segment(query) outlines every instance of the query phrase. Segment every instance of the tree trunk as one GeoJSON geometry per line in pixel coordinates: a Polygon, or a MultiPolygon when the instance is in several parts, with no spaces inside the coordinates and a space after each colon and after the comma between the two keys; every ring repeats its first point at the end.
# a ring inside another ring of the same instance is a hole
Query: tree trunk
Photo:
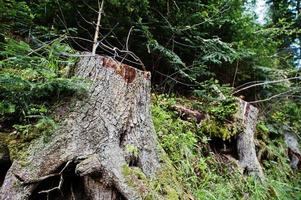
{"type": "Polygon", "coordinates": [[[237,144],[237,148],[239,160],[239,163],[244,172],[247,173],[254,175],[262,180],[264,180],[264,176],[261,165],[260,164],[257,158],[254,140],[254,134],[256,129],[258,110],[257,108],[242,100],[240,100],[239,99],[240,103],[239,117],[242,119],[243,131],[242,133],[238,135],[237,144]]]}
{"type": "Polygon", "coordinates": [[[91,84],[87,95],[84,99],[74,101],[67,115],[53,135],[49,143],[44,143],[43,138],[31,144],[26,160],[20,161],[14,161],[6,176],[1,189],[0,198],[2,200],[51,199],[141,199],[139,192],[128,184],[123,174],[123,167],[128,166],[140,167],[147,176],[153,176],[159,166],[157,154],[157,145],[150,110],[150,74],[120,63],[108,57],[95,56],[85,53],[77,65],[75,71],[76,76],[90,80],[91,84]],[[135,149],[137,153],[133,153],[130,149],[135,149]]]}

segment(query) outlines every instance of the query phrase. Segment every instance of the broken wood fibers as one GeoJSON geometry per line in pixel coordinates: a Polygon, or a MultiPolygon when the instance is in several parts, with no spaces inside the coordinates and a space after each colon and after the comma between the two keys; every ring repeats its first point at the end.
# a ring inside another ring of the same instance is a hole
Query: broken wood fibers
{"type": "MultiPolygon", "coordinates": [[[[115,70],[117,74],[118,74],[123,77],[126,82],[128,83],[132,83],[136,76],[136,69],[126,64],[121,63],[117,61],[110,57],[102,57],[102,65],[105,67],[111,68],[115,70]]],[[[150,72],[144,72],[144,75],[146,79],[150,79],[150,72]]]]}

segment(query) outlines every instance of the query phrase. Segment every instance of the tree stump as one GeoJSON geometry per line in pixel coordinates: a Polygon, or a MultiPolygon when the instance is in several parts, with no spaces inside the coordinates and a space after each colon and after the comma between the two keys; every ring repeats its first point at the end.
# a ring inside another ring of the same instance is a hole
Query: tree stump
{"type": "Polygon", "coordinates": [[[254,135],[256,128],[258,113],[258,109],[247,102],[240,99],[239,101],[240,105],[240,108],[238,113],[239,117],[242,121],[243,128],[243,132],[238,135],[237,142],[237,148],[239,160],[239,164],[241,168],[242,168],[244,173],[248,173],[260,178],[260,180],[264,180],[264,176],[262,168],[257,158],[256,153],[254,138],[254,135]]]}
{"type": "Polygon", "coordinates": [[[125,64],[120,63],[109,57],[84,53],[75,69],[75,75],[81,78],[88,79],[91,83],[86,97],[75,101],[60,126],[51,137],[50,142],[46,143],[42,138],[30,145],[26,160],[21,162],[17,160],[14,161],[6,176],[1,189],[0,200],[51,199],[88,199],[92,200],[105,199],[143,199],[138,191],[128,184],[123,173],[123,166],[132,166],[139,167],[149,177],[153,176],[159,166],[156,138],[150,111],[150,73],[138,70],[125,64]],[[138,155],[128,150],[128,146],[137,149],[138,155]],[[66,188],[67,181],[71,186],[66,188]]]}
{"type": "Polygon", "coordinates": [[[285,139],[285,142],[287,146],[288,150],[288,156],[290,160],[290,164],[292,169],[295,170],[301,170],[301,152],[299,148],[299,145],[297,136],[289,131],[289,130],[286,131],[284,135],[285,139]]]}

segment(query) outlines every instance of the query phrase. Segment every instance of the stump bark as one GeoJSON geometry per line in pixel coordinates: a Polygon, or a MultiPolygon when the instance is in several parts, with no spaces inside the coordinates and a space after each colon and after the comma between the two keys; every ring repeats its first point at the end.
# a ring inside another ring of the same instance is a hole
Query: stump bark
{"type": "Polygon", "coordinates": [[[49,144],[41,139],[31,144],[26,161],[14,161],[6,176],[0,192],[0,200],[54,199],[87,199],[91,200],[106,199],[139,199],[143,198],[135,188],[131,187],[123,174],[123,166],[133,166],[141,168],[144,173],[150,177],[154,175],[159,165],[156,139],[150,111],[150,73],[138,70],[125,64],[120,63],[109,57],[96,55],[95,57],[85,52],[75,69],[75,75],[81,78],[88,79],[91,83],[86,97],[81,100],[76,100],[61,125],[53,134],[49,144]],[[127,149],[128,145],[138,150],[138,156],[127,149]],[[68,182],[71,187],[65,187],[68,182]]]}
{"type": "Polygon", "coordinates": [[[240,99],[239,101],[240,105],[239,111],[238,114],[240,119],[241,117],[243,128],[243,132],[238,135],[237,142],[237,148],[239,160],[239,164],[241,168],[242,168],[244,173],[255,175],[255,176],[260,178],[260,180],[264,180],[264,176],[262,168],[257,158],[255,146],[255,141],[254,136],[256,128],[257,121],[258,115],[258,109],[247,102],[240,99]]]}
{"type": "Polygon", "coordinates": [[[295,170],[301,170],[301,152],[299,148],[299,146],[298,139],[296,135],[288,131],[284,134],[285,140],[285,142],[287,146],[288,150],[288,156],[290,160],[290,164],[292,169],[295,170]]]}

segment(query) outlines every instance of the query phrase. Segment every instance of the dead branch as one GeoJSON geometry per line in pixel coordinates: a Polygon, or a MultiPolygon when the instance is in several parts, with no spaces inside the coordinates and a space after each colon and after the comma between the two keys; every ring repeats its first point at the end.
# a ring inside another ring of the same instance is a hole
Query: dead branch
{"type": "MultiPolygon", "coordinates": [[[[60,180],[58,186],[55,187],[47,190],[43,190],[37,193],[40,193],[38,194],[47,193],[45,194],[49,195],[49,193],[53,191],[58,190],[62,193],[61,189],[63,185],[64,181],[63,173],[66,169],[72,162],[73,161],[68,161],[61,171],[56,175],[60,175],[60,180]]],[[[45,180],[45,179],[46,178],[42,179],[45,180]]]]}
{"type": "Polygon", "coordinates": [[[83,17],[81,13],[77,10],[77,12],[80,16],[86,23],[92,25],[95,29],[95,24],[91,22],[90,22],[85,18],[83,17]]]}
{"type": "Polygon", "coordinates": [[[233,88],[235,85],[235,83],[237,76],[239,64],[239,61],[236,62],[236,67],[233,79],[232,86],[233,88]]]}
{"type": "Polygon", "coordinates": [[[251,88],[264,85],[270,84],[274,84],[283,82],[293,80],[301,80],[301,76],[296,76],[298,77],[287,78],[278,80],[270,81],[266,81],[259,83],[251,85],[245,87],[240,89],[233,92],[232,95],[236,94],[240,92],[248,89],[251,88]]]}
{"type": "MultiPolygon", "coordinates": [[[[128,34],[126,42],[126,51],[129,51],[129,49],[128,44],[131,32],[133,28],[133,26],[132,26],[129,31],[128,34]]],[[[125,58],[126,60],[126,58],[128,54],[128,52],[127,52],[123,58],[122,59],[120,63],[120,66],[123,62],[125,58]]]]}
{"type": "Polygon", "coordinates": [[[118,52],[127,54],[131,56],[135,61],[139,62],[139,65],[141,65],[143,70],[146,71],[146,69],[143,63],[139,57],[134,53],[132,51],[126,50],[122,50],[116,47],[111,48],[102,42],[100,41],[97,43],[106,49],[114,52],[114,59],[117,55],[117,57],[120,57],[118,53],[118,52]]]}
{"type": "Polygon", "coordinates": [[[200,111],[190,109],[180,105],[174,105],[176,106],[171,107],[175,110],[186,120],[190,121],[192,120],[198,122],[196,123],[200,123],[204,118],[205,120],[205,116],[204,113],[198,112],[200,111]]]}
{"type": "Polygon", "coordinates": [[[98,16],[97,21],[96,27],[95,31],[94,40],[92,51],[92,55],[94,56],[96,52],[98,40],[99,32],[101,18],[103,11],[104,0],[102,0],[102,2],[99,8],[98,16]]]}
{"type": "Polygon", "coordinates": [[[130,35],[132,31],[132,29],[135,27],[132,26],[129,31],[128,34],[126,42],[126,51],[129,51],[129,47],[128,46],[130,35]]]}
{"type": "MultiPolygon", "coordinates": [[[[292,89],[278,94],[272,96],[265,99],[258,100],[249,102],[249,103],[255,104],[253,103],[257,103],[269,101],[276,98],[280,97],[284,97],[289,95],[288,94],[295,91],[296,89],[296,88],[292,89]]],[[[300,88],[297,88],[297,90],[298,89],[300,88]]]]}

